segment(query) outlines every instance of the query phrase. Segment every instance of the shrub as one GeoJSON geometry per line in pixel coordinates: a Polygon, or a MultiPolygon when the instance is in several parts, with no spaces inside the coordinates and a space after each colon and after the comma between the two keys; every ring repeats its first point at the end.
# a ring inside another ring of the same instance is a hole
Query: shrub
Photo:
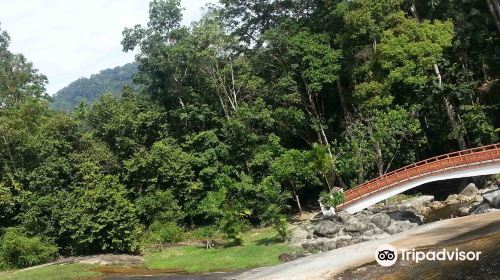
{"type": "Polygon", "coordinates": [[[145,239],[145,243],[154,244],[172,243],[179,242],[184,240],[185,234],[184,230],[180,227],[174,222],[163,222],[157,221],[150,225],[147,232],[145,239]]]}
{"type": "Polygon", "coordinates": [[[182,211],[178,204],[178,202],[170,190],[167,191],[155,190],[153,191],[148,191],[143,195],[138,198],[135,203],[139,217],[148,224],[152,223],[154,221],[178,221],[182,219],[185,215],[182,211]]]}
{"type": "Polygon", "coordinates": [[[276,232],[281,240],[284,241],[288,238],[289,234],[288,225],[286,217],[282,214],[280,213],[281,209],[281,207],[275,205],[271,205],[273,206],[268,207],[267,211],[264,213],[263,218],[264,225],[268,226],[272,226],[273,228],[276,232]]]}
{"type": "Polygon", "coordinates": [[[19,267],[25,267],[32,266],[48,262],[52,260],[56,257],[58,251],[57,247],[44,241],[38,237],[28,237],[19,230],[14,228],[8,228],[0,241],[0,258],[8,265],[19,267]]]}
{"type": "Polygon", "coordinates": [[[277,219],[273,225],[273,227],[282,241],[285,241],[289,236],[288,224],[286,219],[285,217],[281,217],[277,219]]]}
{"type": "Polygon", "coordinates": [[[87,183],[87,187],[76,189],[68,198],[67,202],[62,203],[64,208],[57,212],[57,216],[60,226],[59,235],[61,246],[65,246],[69,252],[79,254],[88,254],[106,252],[120,253],[125,252],[134,252],[139,249],[139,242],[142,231],[142,227],[139,222],[134,205],[127,198],[127,193],[125,188],[119,181],[117,177],[108,175],[87,183]]]}
{"type": "Polygon", "coordinates": [[[340,204],[344,202],[345,198],[345,196],[343,192],[337,192],[331,193],[327,192],[323,192],[320,197],[320,200],[322,204],[328,207],[335,207],[340,204]]]}
{"type": "Polygon", "coordinates": [[[196,239],[203,239],[206,245],[206,248],[209,249],[213,248],[214,244],[214,242],[213,242],[216,237],[218,233],[218,228],[214,225],[207,225],[209,226],[204,226],[197,229],[191,232],[191,236],[196,239]]]}
{"type": "Polygon", "coordinates": [[[221,228],[222,232],[226,235],[226,238],[230,240],[233,244],[238,246],[243,244],[243,233],[248,230],[250,226],[248,221],[243,218],[233,214],[227,214],[227,212],[221,221],[221,228]]]}

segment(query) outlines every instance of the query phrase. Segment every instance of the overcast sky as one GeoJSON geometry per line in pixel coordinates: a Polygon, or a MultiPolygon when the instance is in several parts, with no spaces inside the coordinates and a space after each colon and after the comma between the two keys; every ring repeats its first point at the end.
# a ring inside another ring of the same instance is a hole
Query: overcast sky
{"type": "MultiPolygon", "coordinates": [[[[0,27],[9,33],[11,40],[10,50],[17,53],[23,53],[49,80],[48,91],[50,95],[80,77],[87,77],[104,69],[125,64],[134,60],[134,54],[123,54],[120,42],[122,38],[121,33],[124,27],[131,27],[136,24],[147,24],[149,0],[0,0],[0,27]]],[[[182,4],[185,8],[184,15],[184,24],[188,24],[194,20],[198,20],[201,16],[203,7],[214,0],[182,0],[182,4]]]]}

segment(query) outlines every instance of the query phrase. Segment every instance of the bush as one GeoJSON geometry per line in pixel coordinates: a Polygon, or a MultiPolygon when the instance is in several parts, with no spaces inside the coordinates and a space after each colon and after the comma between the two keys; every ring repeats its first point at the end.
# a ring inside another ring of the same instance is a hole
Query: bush
{"type": "Polygon", "coordinates": [[[170,190],[167,191],[155,190],[153,191],[148,191],[143,195],[138,198],[135,203],[137,210],[138,214],[142,221],[145,221],[147,225],[155,221],[178,221],[184,218],[185,215],[182,211],[178,204],[178,202],[170,190]]]}
{"type": "Polygon", "coordinates": [[[56,257],[58,250],[56,246],[43,241],[38,237],[29,237],[25,235],[19,230],[14,228],[9,228],[5,233],[0,241],[0,258],[8,265],[16,267],[25,267],[32,266],[48,262],[52,260],[56,257]]]}
{"type": "Polygon", "coordinates": [[[243,233],[250,228],[249,222],[243,218],[238,216],[232,213],[230,214],[226,214],[221,221],[221,231],[225,234],[226,238],[230,240],[234,245],[238,246],[243,244],[243,233]]]}
{"type": "Polygon", "coordinates": [[[161,222],[157,221],[150,225],[146,234],[145,241],[146,244],[157,244],[172,243],[179,242],[184,240],[185,234],[184,230],[180,227],[174,222],[161,222]]]}
{"type": "Polygon", "coordinates": [[[63,204],[65,208],[57,213],[60,223],[60,234],[59,238],[71,253],[82,254],[109,252],[117,253],[130,252],[134,252],[139,249],[139,242],[142,231],[142,227],[137,217],[135,207],[127,198],[127,192],[125,188],[119,181],[116,176],[104,176],[93,182],[89,182],[85,188],[76,189],[70,196],[67,202],[63,204]]]}
{"type": "Polygon", "coordinates": [[[263,216],[263,219],[264,225],[268,226],[272,226],[278,235],[279,238],[283,241],[285,241],[289,236],[288,223],[286,217],[279,211],[281,211],[281,207],[275,205],[271,205],[266,211],[263,216]]]}
{"type": "Polygon", "coordinates": [[[320,200],[322,204],[328,207],[335,207],[345,201],[345,196],[343,192],[337,192],[331,193],[327,192],[323,192],[320,197],[320,200]]]}

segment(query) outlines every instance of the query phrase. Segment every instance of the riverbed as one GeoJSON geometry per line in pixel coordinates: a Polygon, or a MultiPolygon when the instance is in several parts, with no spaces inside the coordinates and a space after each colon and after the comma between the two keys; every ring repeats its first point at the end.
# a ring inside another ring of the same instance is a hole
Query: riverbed
{"type": "MultiPolygon", "coordinates": [[[[495,248],[486,242],[499,239],[500,227],[500,210],[489,213],[469,216],[439,221],[421,226],[411,230],[397,234],[385,239],[366,242],[353,245],[314,255],[273,267],[253,270],[237,276],[233,279],[271,279],[275,280],[282,279],[339,279],[343,273],[349,273],[349,269],[355,268],[369,270],[370,264],[374,262],[374,254],[378,246],[382,244],[391,244],[398,248],[441,248],[445,246],[465,245],[469,243],[479,246],[486,244],[485,248],[495,248]]],[[[385,279],[390,275],[390,270],[381,269],[378,275],[369,275],[364,279],[381,278],[385,279]]],[[[485,252],[487,262],[496,256],[494,252],[499,250],[485,252]]],[[[393,279],[412,279],[403,274],[392,275],[393,279]]],[[[428,265],[428,271],[437,270],[428,265]]],[[[407,265],[408,271],[412,269],[411,263],[407,265]]],[[[356,278],[348,278],[350,274],[345,274],[346,279],[358,279],[356,278]]],[[[455,270],[452,266],[450,268],[444,271],[455,270]]],[[[434,279],[440,279],[437,273],[434,279]]],[[[425,263],[421,270],[426,270],[425,263]]],[[[483,264],[479,269],[485,269],[483,264]]],[[[437,263],[438,267],[443,263],[437,263]]],[[[486,279],[496,279],[490,277],[486,279]]],[[[358,276],[363,277],[362,273],[358,276]]]]}

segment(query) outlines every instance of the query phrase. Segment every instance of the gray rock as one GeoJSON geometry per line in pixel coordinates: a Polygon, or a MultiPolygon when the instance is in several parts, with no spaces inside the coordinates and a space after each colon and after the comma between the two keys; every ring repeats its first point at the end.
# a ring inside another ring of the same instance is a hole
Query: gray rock
{"type": "Polygon", "coordinates": [[[294,247],[300,247],[303,242],[309,237],[309,233],[306,229],[300,228],[296,228],[296,229],[292,231],[291,236],[290,234],[289,244],[294,247]]]}
{"type": "Polygon", "coordinates": [[[390,217],[392,219],[396,221],[408,221],[412,223],[415,223],[419,225],[422,224],[422,218],[415,213],[415,212],[408,210],[403,210],[401,211],[396,211],[387,213],[390,217]]]}
{"type": "Polygon", "coordinates": [[[413,228],[418,227],[418,224],[409,222],[410,221],[393,221],[389,227],[385,229],[386,232],[390,234],[396,234],[413,228]]]}
{"type": "Polygon", "coordinates": [[[382,234],[371,235],[373,236],[367,236],[365,235],[362,237],[363,241],[367,241],[383,239],[390,237],[391,235],[385,232],[380,233],[382,234]]]}
{"type": "Polygon", "coordinates": [[[372,229],[365,232],[363,234],[364,237],[369,237],[382,234],[386,233],[381,229],[379,228],[375,228],[377,229],[372,229]]]}
{"type": "Polygon", "coordinates": [[[473,183],[469,183],[460,193],[460,195],[471,197],[471,196],[475,196],[478,192],[479,191],[475,184],[473,183]]]}
{"type": "Polygon", "coordinates": [[[336,244],[337,248],[346,247],[344,246],[349,246],[351,242],[352,237],[349,237],[345,236],[347,237],[342,237],[337,239],[336,244]]]}
{"type": "Polygon", "coordinates": [[[441,202],[439,201],[435,201],[431,203],[430,208],[434,210],[437,210],[442,208],[446,206],[441,202]]]}
{"type": "Polygon", "coordinates": [[[490,208],[491,210],[491,206],[487,203],[483,203],[480,205],[471,212],[472,215],[477,214],[487,213],[490,208]]]}
{"type": "Polygon", "coordinates": [[[318,224],[314,230],[314,234],[317,236],[324,237],[332,237],[341,230],[340,226],[329,220],[324,220],[318,224]]]}
{"type": "Polygon", "coordinates": [[[337,217],[340,219],[341,223],[345,224],[348,223],[349,220],[353,218],[353,215],[349,214],[345,212],[342,212],[338,213],[337,217]]]}
{"type": "Polygon", "coordinates": [[[469,215],[471,206],[463,206],[458,209],[458,216],[462,216],[461,217],[469,215]]]}
{"type": "Polygon", "coordinates": [[[365,221],[361,221],[360,219],[356,218],[351,218],[346,224],[344,227],[344,231],[349,232],[359,232],[361,233],[367,230],[368,230],[368,223],[365,221]]]}
{"type": "Polygon", "coordinates": [[[434,196],[430,195],[422,195],[424,196],[420,196],[406,200],[401,203],[400,207],[405,209],[410,208],[417,208],[428,205],[434,201],[434,196]]]}
{"type": "Polygon", "coordinates": [[[495,184],[490,184],[492,185],[489,185],[484,188],[479,190],[479,193],[482,194],[487,193],[494,190],[498,190],[499,188],[499,186],[495,184]]]}
{"type": "Polygon", "coordinates": [[[500,208],[500,190],[495,190],[485,193],[482,195],[483,197],[488,203],[492,208],[500,208]]]}
{"type": "Polygon", "coordinates": [[[326,238],[319,238],[314,240],[308,241],[302,244],[302,247],[307,250],[315,250],[326,251],[331,250],[336,248],[336,242],[337,241],[326,238]]]}
{"type": "Polygon", "coordinates": [[[363,242],[363,239],[360,237],[356,237],[352,238],[349,242],[349,245],[351,245],[363,242]]]}
{"type": "Polygon", "coordinates": [[[380,213],[373,215],[371,218],[371,222],[377,226],[378,228],[383,229],[387,228],[391,223],[392,221],[391,217],[385,213],[380,213]]]}
{"type": "Polygon", "coordinates": [[[363,212],[361,212],[357,213],[354,217],[355,218],[359,221],[363,223],[368,224],[370,223],[370,219],[371,219],[369,215],[364,214],[363,212]]]}
{"type": "Polygon", "coordinates": [[[446,204],[455,204],[459,203],[458,199],[458,195],[456,194],[452,194],[450,195],[449,195],[445,201],[446,204]]]}
{"type": "Polygon", "coordinates": [[[371,210],[365,209],[363,210],[358,213],[362,214],[366,216],[370,216],[374,214],[371,210]]]}

